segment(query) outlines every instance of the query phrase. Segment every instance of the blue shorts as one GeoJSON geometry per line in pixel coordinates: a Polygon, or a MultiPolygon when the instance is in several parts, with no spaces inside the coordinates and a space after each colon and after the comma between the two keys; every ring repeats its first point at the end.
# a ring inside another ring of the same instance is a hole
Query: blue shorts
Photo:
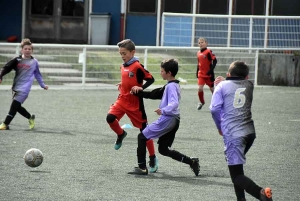
{"type": "Polygon", "coordinates": [[[255,134],[251,134],[244,137],[241,137],[233,139],[225,143],[224,150],[226,160],[228,165],[234,165],[245,164],[246,162],[246,154],[252,145],[255,139],[255,134]]]}

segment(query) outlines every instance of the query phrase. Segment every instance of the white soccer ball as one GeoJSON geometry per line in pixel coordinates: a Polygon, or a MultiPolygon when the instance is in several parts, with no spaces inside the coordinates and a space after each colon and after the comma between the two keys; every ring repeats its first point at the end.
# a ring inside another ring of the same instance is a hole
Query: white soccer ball
{"type": "Polygon", "coordinates": [[[37,167],[41,165],[43,161],[43,154],[40,150],[35,148],[30,148],[32,149],[27,150],[24,156],[24,160],[27,165],[31,167],[37,167]]]}

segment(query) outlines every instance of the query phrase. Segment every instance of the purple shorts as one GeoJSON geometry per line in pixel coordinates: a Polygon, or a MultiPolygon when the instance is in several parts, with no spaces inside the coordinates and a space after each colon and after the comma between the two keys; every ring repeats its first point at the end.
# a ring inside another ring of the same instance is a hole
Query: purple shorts
{"type": "Polygon", "coordinates": [[[24,92],[19,92],[13,91],[13,99],[21,103],[22,105],[27,98],[29,94],[30,93],[24,92]]]}
{"type": "Polygon", "coordinates": [[[246,158],[245,153],[246,143],[244,138],[243,137],[239,137],[239,138],[234,139],[226,143],[225,142],[224,151],[226,160],[228,165],[234,165],[245,164],[246,162],[246,158]]]}
{"type": "Polygon", "coordinates": [[[142,132],[147,139],[155,139],[159,138],[169,132],[172,131],[178,122],[177,117],[175,116],[167,116],[161,115],[157,120],[147,126],[142,132]]]}

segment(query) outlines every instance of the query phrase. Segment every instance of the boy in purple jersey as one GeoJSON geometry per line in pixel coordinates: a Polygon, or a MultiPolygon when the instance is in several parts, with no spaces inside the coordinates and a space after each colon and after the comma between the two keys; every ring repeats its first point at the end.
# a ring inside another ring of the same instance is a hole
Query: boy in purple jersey
{"type": "Polygon", "coordinates": [[[11,70],[15,70],[16,73],[14,79],[12,87],[13,96],[13,100],[9,111],[4,121],[0,126],[0,130],[9,130],[9,125],[13,119],[17,112],[29,120],[29,128],[33,129],[35,125],[34,118],[35,120],[35,115],[31,115],[25,108],[21,106],[27,98],[31,89],[33,83],[34,77],[38,81],[39,85],[46,90],[48,89],[48,86],[44,84],[41,74],[39,70],[39,65],[37,60],[31,56],[33,51],[33,47],[31,41],[25,38],[21,43],[21,51],[22,55],[11,60],[5,66],[0,69],[0,84],[2,81],[3,76],[10,72],[11,70]]]}
{"type": "Polygon", "coordinates": [[[232,182],[233,182],[237,201],[245,201],[245,191],[259,200],[264,201],[272,201],[272,190],[269,188],[262,188],[249,178],[244,175],[243,165],[246,161],[246,155],[253,143],[256,137],[254,123],[252,119],[251,108],[253,96],[253,83],[248,80],[249,68],[246,63],[239,61],[235,61],[229,67],[226,80],[220,76],[216,80],[217,85],[215,88],[212,98],[210,108],[212,116],[220,135],[223,136],[224,146],[224,151],[230,174],[232,182]]]}
{"type": "Polygon", "coordinates": [[[159,153],[163,155],[171,158],[180,162],[188,164],[194,172],[197,177],[200,170],[199,162],[199,158],[191,158],[182,154],[177,151],[170,149],[174,140],[176,132],[179,128],[180,120],[179,104],[180,100],[180,90],[179,81],[175,79],[175,77],[178,71],[178,62],[173,59],[168,60],[164,60],[161,64],[161,69],[160,73],[163,79],[169,81],[166,85],[160,88],[155,89],[149,92],[143,91],[136,87],[132,87],[132,93],[137,94],[149,99],[161,99],[160,103],[159,108],[154,111],[159,115],[159,119],[147,126],[138,136],[138,145],[137,152],[138,166],[131,172],[128,174],[146,175],[148,174],[148,170],[146,166],[146,147],[147,141],[158,138],[158,149],[159,153]]]}

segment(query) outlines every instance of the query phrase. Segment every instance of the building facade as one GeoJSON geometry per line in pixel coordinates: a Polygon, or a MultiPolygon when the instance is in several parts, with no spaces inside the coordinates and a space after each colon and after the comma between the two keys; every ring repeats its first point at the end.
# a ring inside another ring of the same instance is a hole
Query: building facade
{"type": "Polygon", "coordinates": [[[105,25],[97,27],[91,27],[91,20],[103,17],[108,17],[109,21],[109,26],[106,32],[108,39],[103,45],[114,45],[121,40],[125,38],[131,38],[138,45],[158,45],[157,41],[159,31],[158,20],[163,12],[184,13],[216,14],[251,15],[269,15],[300,16],[300,0],[192,0],[42,0],[13,0],[7,1],[2,0],[0,10],[1,24],[2,30],[0,33],[0,41],[6,41],[11,36],[16,36],[18,42],[25,37],[31,38],[33,42],[43,43],[91,44],[91,37],[103,37],[90,35],[93,33],[92,29],[103,29],[105,25]]]}

